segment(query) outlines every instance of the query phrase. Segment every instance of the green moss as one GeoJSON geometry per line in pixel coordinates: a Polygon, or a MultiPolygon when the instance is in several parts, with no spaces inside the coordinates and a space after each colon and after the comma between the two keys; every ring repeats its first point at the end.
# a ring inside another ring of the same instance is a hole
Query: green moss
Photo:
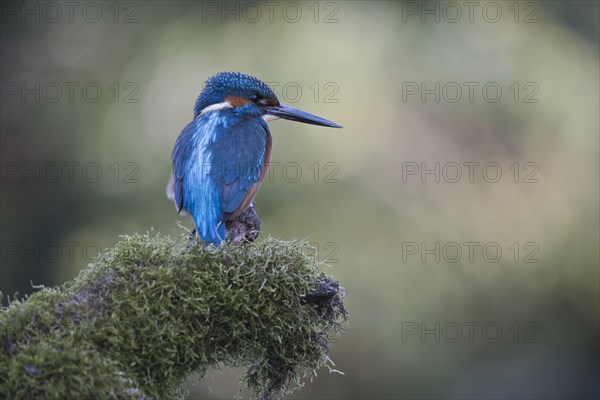
{"type": "Polygon", "coordinates": [[[297,382],[327,362],[328,338],[337,333],[345,316],[340,292],[325,298],[309,299],[304,297],[328,279],[320,272],[317,262],[306,254],[306,242],[267,239],[260,243],[216,248],[178,243],[168,238],[148,234],[126,237],[85,269],[75,280],[55,289],[43,289],[23,301],[14,301],[0,315],[3,349],[0,353],[0,398],[150,398],[171,399],[184,397],[183,382],[188,375],[196,372],[203,376],[207,369],[218,364],[249,367],[244,381],[255,397],[284,394],[291,389],[291,382],[297,382]]]}

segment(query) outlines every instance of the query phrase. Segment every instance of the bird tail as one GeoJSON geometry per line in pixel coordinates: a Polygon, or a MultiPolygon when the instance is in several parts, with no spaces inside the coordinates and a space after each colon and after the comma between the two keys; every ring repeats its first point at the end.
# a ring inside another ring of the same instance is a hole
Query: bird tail
{"type": "Polygon", "coordinates": [[[198,234],[202,240],[208,244],[213,244],[218,247],[225,239],[226,235],[225,226],[225,222],[219,222],[216,226],[196,222],[196,227],[198,234]]]}

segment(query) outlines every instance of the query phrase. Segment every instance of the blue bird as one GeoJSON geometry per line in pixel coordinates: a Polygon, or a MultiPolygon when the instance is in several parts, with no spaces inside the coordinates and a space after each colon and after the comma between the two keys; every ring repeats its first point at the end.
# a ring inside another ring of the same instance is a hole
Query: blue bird
{"type": "Polygon", "coordinates": [[[174,202],[179,214],[192,214],[197,233],[204,242],[219,245],[225,238],[225,222],[234,220],[251,205],[267,172],[271,156],[272,140],[267,122],[279,118],[327,127],[342,128],[338,124],[309,113],[281,104],[269,86],[256,78],[245,74],[233,72],[221,72],[209,78],[195,104],[193,120],[185,127],[176,140],[172,155],[173,172],[166,189],[168,198],[174,202]]]}

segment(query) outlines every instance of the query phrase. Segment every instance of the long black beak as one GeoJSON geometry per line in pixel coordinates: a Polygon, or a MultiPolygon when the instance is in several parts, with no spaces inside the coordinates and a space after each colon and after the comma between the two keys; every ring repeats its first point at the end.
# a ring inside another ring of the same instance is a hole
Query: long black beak
{"type": "Polygon", "coordinates": [[[310,124],[321,126],[331,127],[336,128],[342,128],[342,126],[338,124],[315,115],[290,107],[281,104],[277,106],[266,107],[265,110],[268,115],[272,115],[281,118],[294,121],[310,124]]]}

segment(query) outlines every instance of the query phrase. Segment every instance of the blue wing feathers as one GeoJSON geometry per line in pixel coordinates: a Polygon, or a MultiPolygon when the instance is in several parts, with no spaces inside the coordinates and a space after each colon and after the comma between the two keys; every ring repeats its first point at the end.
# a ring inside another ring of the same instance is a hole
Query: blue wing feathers
{"type": "Polygon", "coordinates": [[[259,181],[264,161],[269,130],[265,121],[261,118],[238,118],[238,123],[232,124],[232,118],[227,118],[223,112],[213,112],[200,115],[184,128],[176,142],[172,157],[173,164],[175,201],[179,211],[184,210],[192,214],[198,233],[204,241],[219,244],[225,237],[225,222],[230,214],[234,213],[243,203],[245,197],[250,188],[259,181]]]}
{"type": "Polygon", "coordinates": [[[227,132],[227,139],[213,143],[208,151],[213,155],[214,167],[212,173],[213,180],[219,183],[222,195],[222,211],[226,213],[234,213],[242,203],[247,191],[259,181],[264,161],[268,134],[268,128],[262,119],[248,119],[227,132]]]}

